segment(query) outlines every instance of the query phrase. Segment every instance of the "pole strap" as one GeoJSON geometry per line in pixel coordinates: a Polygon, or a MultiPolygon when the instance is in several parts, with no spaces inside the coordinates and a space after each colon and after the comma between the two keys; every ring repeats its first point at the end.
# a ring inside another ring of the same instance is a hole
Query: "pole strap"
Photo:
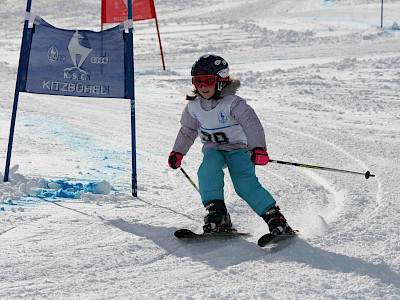
{"type": "Polygon", "coordinates": [[[36,25],[40,25],[40,24],[42,20],[43,19],[39,16],[30,12],[26,11],[25,14],[25,20],[26,20],[36,25]]]}
{"type": "Polygon", "coordinates": [[[132,28],[133,30],[133,20],[131,19],[129,19],[119,24],[119,29],[120,31],[124,31],[129,29],[132,28]]]}

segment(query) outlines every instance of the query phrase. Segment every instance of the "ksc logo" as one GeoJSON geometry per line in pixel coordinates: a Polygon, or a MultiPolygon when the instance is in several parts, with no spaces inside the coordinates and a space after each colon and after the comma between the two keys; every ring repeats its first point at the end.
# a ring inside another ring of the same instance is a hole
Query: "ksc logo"
{"type": "Polygon", "coordinates": [[[56,61],[65,61],[65,56],[63,55],[59,55],[58,49],[54,46],[52,46],[48,51],[48,59],[50,63],[54,63],[56,61]]]}
{"type": "Polygon", "coordinates": [[[87,71],[81,68],[82,65],[92,51],[90,47],[89,41],[86,36],[80,34],[77,30],[73,35],[67,47],[72,60],[74,66],[70,68],[64,68],[64,79],[82,80],[83,81],[90,80],[90,71],[87,71]]]}
{"type": "Polygon", "coordinates": [[[87,45],[88,43],[88,39],[83,36],[76,31],[72,37],[70,42],[68,46],[68,49],[73,63],[75,68],[80,69],[82,65],[92,50],[92,49],[81,44],[80,40],[85,40],[87,45]]]}

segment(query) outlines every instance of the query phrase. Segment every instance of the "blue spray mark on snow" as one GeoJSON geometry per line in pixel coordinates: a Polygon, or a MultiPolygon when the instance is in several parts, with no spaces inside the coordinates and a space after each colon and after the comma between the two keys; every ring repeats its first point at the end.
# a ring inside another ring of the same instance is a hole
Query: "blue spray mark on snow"
{"type": "MultiPolygon", "coordinates": [[[[55,138],[68,148],[71,148],[85,158],[90,158],[84,163],[91,162],[94,167],[87,170],[83,170],[81,180],[106,180],[111,181],[123,178],[130,178],[131,160],[131,150],[123,151],[119,150],[107,149],[102,148],[94,141],[86,136],[82,136],[82,132],[80,132],[70,124],[61,121],[38,117],[21,117],[25,127],[32,127],[33,130],[37,130],[49,136],[50,140],[55,138]]],[[[130,184],[129,179],[120,185],[126,189],[130,184]]],[[[138,161],[140,158],[140,154],[137,154],[138,161]]]]}
{"type": "Polygon", "coordinates": [[[62,180],[58,180],[51,183],[49,187],[57,186],[55,189],[44,189],[37,192],[36,197],[43,198],[48,198],[53,199],[60,198],[75,199],[79,199],[83,193],[102,194],[109,194],[112,188],[108,183],[104,182],[90,182],[86,184],[78,183],[73,183],[62,180]]]}
{"type": "Polygon", "coordinates": [[[322,6],[327,7],[335,7],[334,0],[324,0],[322,6]]]}
{"type": "Polygon", "coordinates": [[[50,202],[67,202],[73,199],[80,199],[83,193],[89,193],[99,195],[108,195],[114,190],[108,182],[104,181],[100,182],[79,183],[70,182],[63,180],[45,182],[46,188],[38,188],[31,192],[21,197],[10,199],[0,205],[0,211],[7,211],[24,208],[24,209],[33,207],[50,202]]]}
{"type": "Polygon", "coordinates": [[[27,197],[22,197],[18,199],[9,200],[5,203],[0,204],[0,211],[10,211],[14,209],[15,210],[25,209],[33,207],[40,205],[44,203],[42,199],[35,197],[25,196],[27,197]]]}

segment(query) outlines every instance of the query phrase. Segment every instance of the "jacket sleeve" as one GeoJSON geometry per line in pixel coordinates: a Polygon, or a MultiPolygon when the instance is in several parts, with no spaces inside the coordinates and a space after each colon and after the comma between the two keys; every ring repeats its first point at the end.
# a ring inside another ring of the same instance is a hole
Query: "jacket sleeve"
{"type": "Polygon", "coordinates": [[[190,148],[193,144],[198,135],[199,122],[189,113],[187,104],[182,114],[180,124],[181,122],[181,127],[176,139],[173,149],[174,152],[178,152],[184,155],[186,155],[190,148]]]}
{"type": "Polygon", "coordinates": [[[248,105],[244,99],[240,98],[236,98],[233,102],[231,106],[231,114],[236,121],[240,124],[247,138],[248,144],[249,149],[253,149],[259,147],[266,149],[266,143],[264,130],[262,125],[260,121],[253,108],[248,105]]]}

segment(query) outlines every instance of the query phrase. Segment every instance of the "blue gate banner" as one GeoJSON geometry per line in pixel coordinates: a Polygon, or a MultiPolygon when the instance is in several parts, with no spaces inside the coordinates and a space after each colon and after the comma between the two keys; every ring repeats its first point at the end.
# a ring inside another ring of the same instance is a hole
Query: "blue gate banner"
{"type": "Polygon", "coordinates": [[[84,97],[111,98],[126,98],[125,89],[125,55],[124,33],[117,26],[105,31],[97,32],[86,30],[65,30],[54,27],[42,19],[39,25],[35,25],[32,37],[27,74],[25,92],[44,94],[84,97]]]}

